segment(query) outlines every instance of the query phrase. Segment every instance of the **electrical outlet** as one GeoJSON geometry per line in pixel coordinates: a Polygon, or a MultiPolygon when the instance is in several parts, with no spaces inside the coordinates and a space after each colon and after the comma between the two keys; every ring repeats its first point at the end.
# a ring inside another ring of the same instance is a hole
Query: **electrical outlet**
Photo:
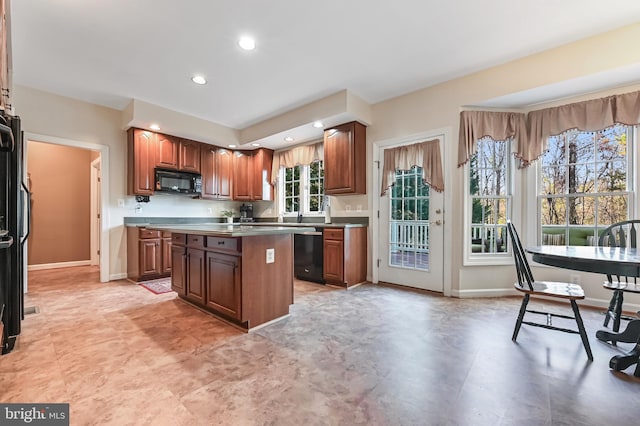
{"type": "Polygon", "coordinates": [[[140,206],[136,206],[135,209],[135,214],[139,214],[138,215],[142,213],[142,207],[140,206]]]}
{"type": "Polygon", "coordinates": [[[267,264],[276,262],[275,261],[275,249],[273,248],[270,248],[266,249],[266,262],[267,264]]]}
{"type": "Polygon", "coordinates": [[[208,208],[208,210],[207,208],[208,214],[213,214],[213,210],[212,208],[208,208]]]}
{"type": "Polygon", "coordinates": [[[118,207],[123,208],[125,207],[125,200],[123,199],[118,199],[117,201],[118,207]]]}
{"type": "Polygon", "coordinates": [[[579,285],[580,283],[580,275],[576,274],[571,274],[570,277],[570,282],[573,284],[579,285]]]}

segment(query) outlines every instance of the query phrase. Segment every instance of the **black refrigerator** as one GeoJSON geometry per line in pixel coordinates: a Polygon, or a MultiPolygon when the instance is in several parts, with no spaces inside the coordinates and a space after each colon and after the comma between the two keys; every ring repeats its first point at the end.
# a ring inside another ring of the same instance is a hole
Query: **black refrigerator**
{"type": "Polygon", "coordinates": [[[29,220],[30,194],[23,180],[23,140],[20,121],[20,117],[8,115],[4,111],[0,111],[0,132],[1,136],[0,149],[0,309],[3,328],[1,346],[3,356],[12,351],[17,338],[21,331],[21,322],[24,317],[25,245],[29,230],[29,220]]]}

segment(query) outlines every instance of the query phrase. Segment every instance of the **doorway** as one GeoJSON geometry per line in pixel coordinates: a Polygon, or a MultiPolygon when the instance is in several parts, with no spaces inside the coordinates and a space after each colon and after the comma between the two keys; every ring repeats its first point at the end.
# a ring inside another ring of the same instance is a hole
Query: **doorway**
{"type": "Polygon", "coordinates": [[[444,183],[446,188],[449,181],[446,166],[450,148],[446,142],[450,140],[451,129],[444,128],[436,130],[374,143],[373,158],[375,164],[372,182],[372,192],[376,194],[372,199],[372,210],[377,213],[372,216],[372,281],[389,283],[451,295],[451,276],[446,272],[450,270],[451,260],[445,253],[450,253],[452,242],[445,238],[451,227],[445,219],[447,209],[451,209],[451,198],[446,192],[437,192],[422,182],[422,169],[415,167],[407,171],[396,171],[394,185],[381,195],[384,150],[414,144],[438,138],[441,149],[444,183]]]}
{"type": "MultiPolygon", "coordinates": [[[[108,208],[109,178],[109,146],[51,136],[25,132],[23,140],[28,141],[25,145],[28,151],[30,141],[78,148],[93,151],[91,170],[93,170],[93,162],[99,159],[99,175],[96,168],[96,177],[99,176],[99,189],[96,185],[96,192],[88,191],[87,195],[91,200],[95,199],[95,207],[100,220],[93,224],[93,220],[89,221],[94,225],[90,229],[97,226],[95,242],[98,248],[94,253],[97,253],[96,265],[99,265],[101,282],[108,282],[110,279],[109,264],[109,245],[108,230],[109,224],[104,220],[108,208]]],[[[28,166],[27,161],[28,152],[25,152],[25,161],[24,168],[26,171],[28,166]]],[[[87,262],[92,263],[94,258],[90,255],[87,262]]],[[[94,252],[92,248],[90,252],[94,252]]]]}
{"type": "Polygon", "coordinates": [[[101,158],[99,156],[91,162],[90,171],[91,180],[90,189],[90,255],[91,265],[99,265],[101,217],[100,211],[101,201],[101,158]]]}

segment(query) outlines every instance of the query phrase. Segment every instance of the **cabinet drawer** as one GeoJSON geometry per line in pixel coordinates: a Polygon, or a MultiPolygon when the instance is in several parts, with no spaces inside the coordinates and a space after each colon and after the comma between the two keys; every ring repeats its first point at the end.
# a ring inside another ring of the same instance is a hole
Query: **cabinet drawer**
{"type": "Polygon", "coordinates": [[[171,237],[172,241],[172,244],[185,245],[186,243],[186,234],[172,233],[171,237]]]}
{"type": "Polygon", "coordinates": [[[139,228],[139,238],[141,239],[160,238],[161,234],[161,231],[147,229],[145,228],[139,228]]]}
{"type": "Polygon", "coordinates": [[[211,250],[221,250],[233,252],[240,252],[241,250],[240,240],[236,238],[216,237],[207,237],[207,248],[211,250]]]}
{"type": "Polygon", "coordinates": [[[323,232],[324,238],[325,239],[343,240],[344,230],[341,228],[325,228],[323,232]]]}
{"type": "Polygon", "coordinates": [[[201,235],[187,235],[187,244],[189,247],[200,248],[204,248],[205,246],[205,237],[201,235]]]}

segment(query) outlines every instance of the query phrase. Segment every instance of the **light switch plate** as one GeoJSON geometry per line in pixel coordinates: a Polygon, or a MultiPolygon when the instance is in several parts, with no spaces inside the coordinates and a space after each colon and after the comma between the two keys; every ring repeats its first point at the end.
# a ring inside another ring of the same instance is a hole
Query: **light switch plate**
{"type": "Polygon", "coordinates": [[[273,248],[270,248],[266,249],[266,262],[267,264],[276,262],[275,261],[275,249],[273,248]]]}

